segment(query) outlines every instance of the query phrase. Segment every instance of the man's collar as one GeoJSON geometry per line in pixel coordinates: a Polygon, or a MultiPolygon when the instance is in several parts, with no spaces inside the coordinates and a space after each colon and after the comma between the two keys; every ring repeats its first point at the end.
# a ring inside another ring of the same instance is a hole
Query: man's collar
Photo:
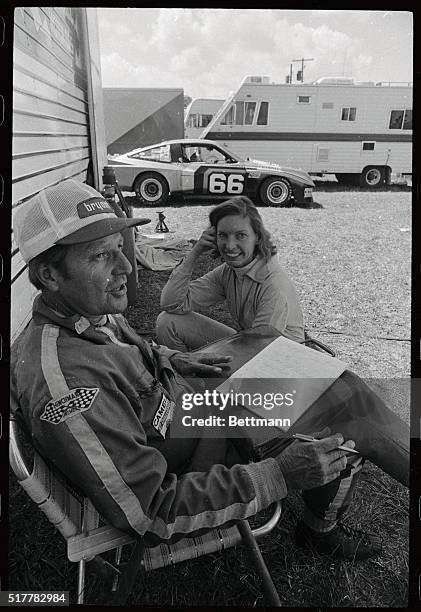
{"type": "Polygon", "coordinates": [[[80,335],[82,333],[92,325],[92,326],[96,327],[100,327],[106,325],[108,321],[108,315],[103,315],[99,317],[96,317],[89,319],[82,315],[81,314],[79,319],[75,321],[74,326],[75,331],[80,335]]]}
{"type": "Polygon", "coordinates": [[[90,319],[77,313],[72,312],[69,307],[63,304],[58,300],[47,294],[39,294],[34,301],[33,313],[35,317],[40,316],[48,319],[61,326],[76,332],[79,336],[91,326],[95,327],[105,325],[108,321],[108,315],[95,316],[90,319]]]}

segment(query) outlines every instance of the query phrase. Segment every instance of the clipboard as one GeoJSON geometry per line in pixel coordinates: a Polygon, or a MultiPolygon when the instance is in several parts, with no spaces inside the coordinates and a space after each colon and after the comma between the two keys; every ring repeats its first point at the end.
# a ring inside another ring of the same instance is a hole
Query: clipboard
{"type": "Polygon", "coordinates": [[[207,346],[206,351],[229,355],[231,350],[235,349],[233,373],[224,381],[215,387],[219,393],[228,394],[235,400],[241,400],[236,403],[258,419],[265,419],[269,427],[273,427],[285,433],[333,383],[347,368],[347,364],[337,359],[286,338],[271,328],[266,327],[252,334],[253,330],[248,330],[207,346]]]}

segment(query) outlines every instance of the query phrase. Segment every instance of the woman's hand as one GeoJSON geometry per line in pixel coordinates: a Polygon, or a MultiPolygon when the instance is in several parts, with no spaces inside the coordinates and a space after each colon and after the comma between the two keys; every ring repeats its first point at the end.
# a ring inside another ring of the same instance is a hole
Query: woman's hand
{"type": "Polygon", "coordinates": [[[195,245],[192,250],[197,256],[209,251],[217,251],[216,238],[216,229],[213,225],[211,228],[205,230],[202,234],[198,241],[195,245]]]}

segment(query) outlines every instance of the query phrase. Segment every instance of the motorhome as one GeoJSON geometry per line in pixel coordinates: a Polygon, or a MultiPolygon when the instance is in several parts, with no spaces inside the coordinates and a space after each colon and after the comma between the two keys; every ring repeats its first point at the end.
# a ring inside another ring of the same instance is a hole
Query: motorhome
{"type": "Polygon", "coordinates": [[[185,120],[184,122],[185,138],[197,138],[205,127],[207,126],[212,119],[214,115],[224,103],[224,99],[206,98],[194,98],[187,107],[185,111],[185,120]]]}
{"type": "Polygon", "coordinates": [[[357,82],[348,77],[325,77],[311,83],[272,83],[268,76],[246,76],[237,91],[230,95],[199,137],[221,142],[226,146],[243,157],[299,167],[314,175],[335,174],[339,182],[373,187],[390,182],[392,176],[410,175],[412,171],[412,83],[357,82]]]}

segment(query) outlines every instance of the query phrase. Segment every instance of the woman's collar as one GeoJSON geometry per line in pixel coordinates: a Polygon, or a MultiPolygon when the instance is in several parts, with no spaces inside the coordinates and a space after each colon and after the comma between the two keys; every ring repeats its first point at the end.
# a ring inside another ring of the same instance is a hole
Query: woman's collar
{"type": "Polygon", "coordinates": [[[256,256],[253,260],[244,266],[242,267],[236,267],[232,268],[237,276],[238,277],[242,277],[246,275],[259,261],[261,259],[260,256],[256,256]]]}

